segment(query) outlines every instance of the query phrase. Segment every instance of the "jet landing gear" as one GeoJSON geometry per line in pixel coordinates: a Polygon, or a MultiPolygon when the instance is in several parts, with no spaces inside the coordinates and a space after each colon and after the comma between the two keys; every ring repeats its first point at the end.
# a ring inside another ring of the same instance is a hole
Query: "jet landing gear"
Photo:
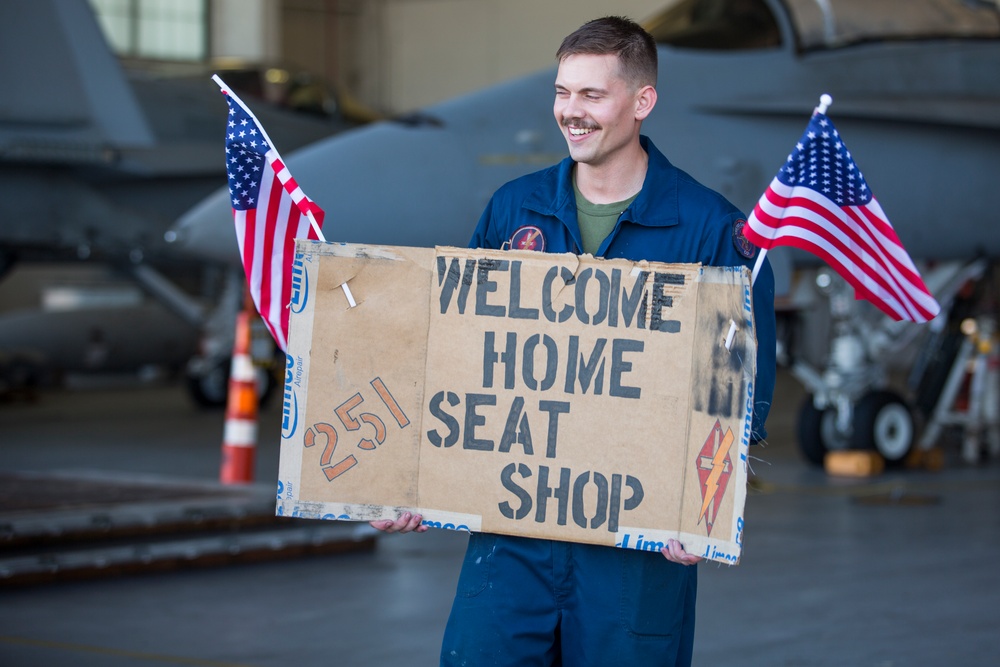
{"type": "MultiPolygon", "coordinates": [[[[189,360],[186,371],[186,387],[191,398],[198,407],[213,409],[227,406],[237,314],[245,305],[244,277],[242,269],[237,267],[227,272],[222,292],[211,312],[202,324],[203,334],[198,355],[189,360]]],[[[261,317],[253,316],[250,323],[250,353],[257,381],[258,402],[262,408],[284,382],[285,356],[275,345],[261,317]]]]}
{"type": "MultiPolygon", "coordinates": [[[[910,386],[919,385],[922,379],[934,376],[935,358],[943,355],[942,337],[966,287],[979,284],[989,267],[986,261],[978,259],[968,263],[944,263],[925,271],[925,282],[940,304],[942,312],[933,322],[921,325],[895,321],[854,299],[853,288],[826,268],[816,275],[816,288],[829,299],[829,354],[822,368],[800,360],[792,365],[791,372],[810,393],[799,411],[798,436],[800,451],[809,464],[825,466],[827,452],[850,450],[876,451],[888,466],[901,465],[913,454],[929,449],[929,441],[937,435],[937,427],[956,422],[951,413],[952,394],[931,421],[922,442],[918,442],[916,414],[927,415],[927,410],[918,396],[915,400],[919,410],[891,388],[889,367],[910,368],[910,386]],[[913,353],[917,351],[923,351],[914,362],[913,353]]],[[[1000,426],[997,426],[996,447],[1000,452],[1000,426]]],[[[964,359],[955,363],[961,371],[964,367],[964,359]]]]}
{"type": "Polygon", "coordinates": [[[881,390],[868,392],[852,405],[839,406],[848,413],[845,419],[836,406],[818,407],[814,396],[808,396],[800,409],[798,425],[798,439],[801,453],[808,462],[822,467],[827,452],[853,449],[877,451],[890,466],[901,464],[911,452],[916,442],[916,424],[912,409],[902,397],[891,391],[881,390]]]}

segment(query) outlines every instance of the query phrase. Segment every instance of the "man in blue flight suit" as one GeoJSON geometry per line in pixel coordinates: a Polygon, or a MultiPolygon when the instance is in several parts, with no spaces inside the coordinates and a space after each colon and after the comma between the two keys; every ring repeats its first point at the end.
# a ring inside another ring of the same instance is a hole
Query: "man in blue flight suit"
{"type": "MultiPolygon", "coordinates": [[[[628,18],[609,17],[589,22],[566,38],[557,53],[554,113],[571,155],[559,164],[505,184],[493,195],[473,235],[471,247],[586,253],[601,257],[724,266],[749,265],[756,253],[741,232],[746,219],[732,204],[672,165],[639,130],[656,103],[657,54],[654,39],[628,18]]],[[[619,548],[479,533],[471,535],[442,647],[441,665],[575,666],[637,664],[671,666],[689,665],[692,658],[698,558],[673,539],[659,554],[619,548]]],[[[752,291],[758,351],[752,441],[762,440],[775,379],[775,330],[773,304],[773,275],[765,262],[752,291]]],[[[397,520],[372,523],[385,532],[424,531],[420,516],[405,514],[397,520]]]]}

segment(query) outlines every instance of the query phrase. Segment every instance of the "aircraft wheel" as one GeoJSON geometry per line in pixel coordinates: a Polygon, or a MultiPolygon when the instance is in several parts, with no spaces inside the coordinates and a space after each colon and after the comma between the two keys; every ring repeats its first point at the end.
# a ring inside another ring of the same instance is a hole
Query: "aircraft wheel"
{"type": "Polygon", "coordinates": [[[207,371],[189,375],[187,379],[187,385],[189,393],[197,405],[204,408],[218,408],[226,406],[230,365],[229,360],[220,360],[213,364],[207,371]]]}
{"type": "Polygon", "coordinates": [[[0,278],[5,277],[8,272],[12,269],[16,262],[16,254],[12,251],[4,249],[0,249],[0,278]]]}
{"type": "MultiPolygon", "coordinates": [[[[271,367],[258,367],[256,370],[257,376],[258,398],[258,405],[262,408],[266,406],[276,391],[280,392],[283,387],[283,377],[279,378],[278,372],[271,367]]],[[[281,360],[284,361],[283,354],[281,360]]]]}
{"type": "Polygon", "coordinates": [[[880,453],[889,465],[902,462],[911,451],[915,442],[916,427],[911,410],[901,397],[891,391],[876,391],[864,395],[856,405],[854,412],[854,436],[856,446],[860,449],[874,449],[880,453]]]}
{"type": "Polygon", "coordinates": [[[826,453],[831,450],[846,449],[848,445],[847,440],[836,431],[836,410],[831,408],[819,409],[814,405],[813,399],[810,394],[804,401],[800,409],[798,417],[798,442],[801,453],[808,462],[817,466],[823,466],[826,453]]]}
{"type": "MultiPolygon", "coordinates": [[[[188,376],[188,390],[197,405],[201,407],[214,409],[225,407],[227,401],[230,369],[231,365],[231,360],[219,360],[207,372],[197,375],[188,376]]],[[[271,368],[257,367],[255,371],[257,376],[258,398],[259,407],[264,407],[280,384],[271,368]]]]}

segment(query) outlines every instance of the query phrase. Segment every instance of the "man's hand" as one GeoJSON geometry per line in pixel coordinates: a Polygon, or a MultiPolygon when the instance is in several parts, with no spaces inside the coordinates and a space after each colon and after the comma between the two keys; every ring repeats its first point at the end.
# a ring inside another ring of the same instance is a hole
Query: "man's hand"
{"type": "Polygon", "coordinates": [[[685,551],[682,545],[676,539],[668,539],[668,546],[662,548],[660,551],[669,561],[686,566],[696,564],[702,560],[700,556],[689,554],[685,551]]]}
{"type": "Polygon", "coordinates": [[[373,528],[386,533],[401,533],[418,532],[420,533],[428,531],[428,526],[421,524],[422,520],[422,516],[418,514],[412,516],[410,512],[405,512],[394,521],[390,519],[384,520],[371,521],[370,524],[373,528]]]}

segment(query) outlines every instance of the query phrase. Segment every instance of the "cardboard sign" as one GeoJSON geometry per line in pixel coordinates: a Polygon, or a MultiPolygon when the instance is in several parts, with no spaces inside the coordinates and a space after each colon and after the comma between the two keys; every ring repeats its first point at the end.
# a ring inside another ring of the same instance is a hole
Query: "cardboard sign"
{"type": "Polygon", "coordinates": [[[395,518],[404,511],[419,512],[431,526],[655,550],[677,537],[691,553],[729,563],[738,562],[741,548],[756,347],[748,270],[628,261],[531,252],[362,246],[299,241],[294,269],[278,492],[278,514],[325,519],[369,520],[395,518]]]}

